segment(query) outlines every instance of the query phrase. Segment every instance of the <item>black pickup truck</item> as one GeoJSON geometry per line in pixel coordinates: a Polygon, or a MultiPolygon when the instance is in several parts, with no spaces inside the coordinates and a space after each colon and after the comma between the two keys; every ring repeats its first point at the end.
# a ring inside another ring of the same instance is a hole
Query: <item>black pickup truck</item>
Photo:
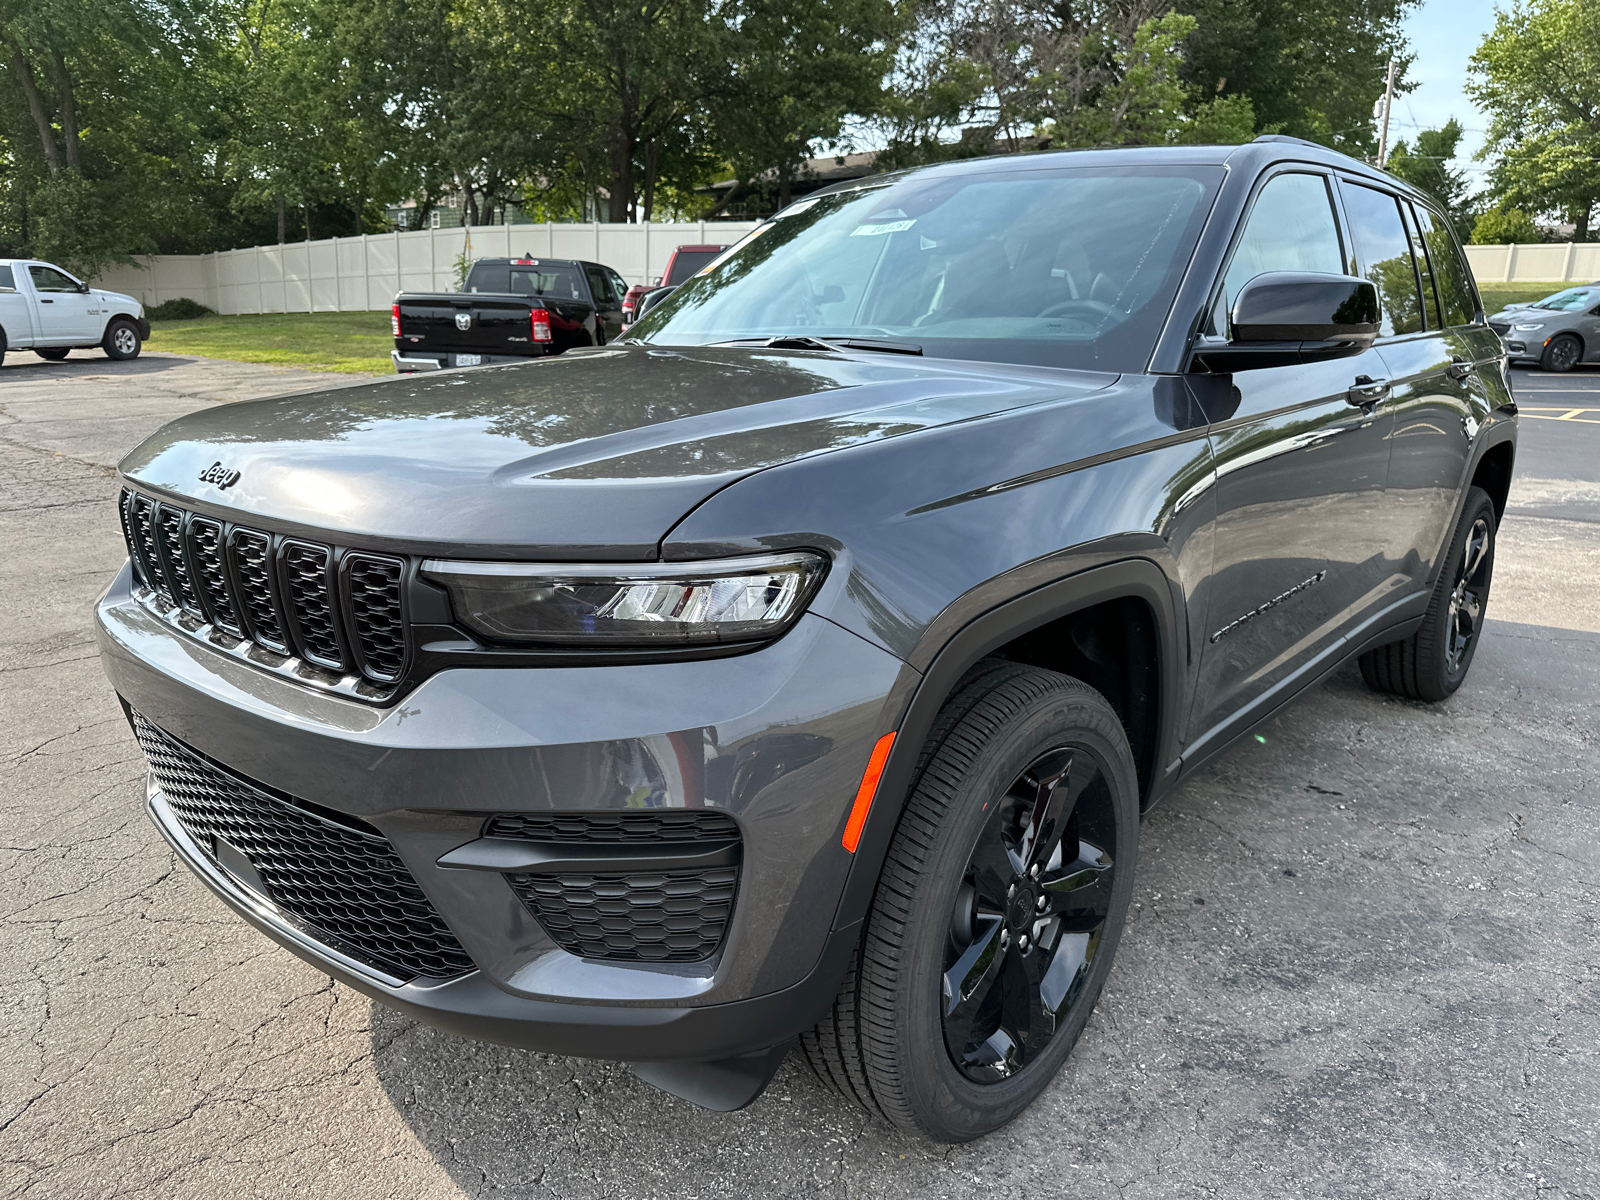
{"type": "Polygon", "coordinates": [[[628,286],[616,272],[598,263],[526,257],[514,259],[488,257],[474,262],[462,293],[399,293],[392,305],[393,361],[398,372],[405,373],[510,361],[559,354],[572,347],[601,345],[622,334],[621,300],[628,286]]]}

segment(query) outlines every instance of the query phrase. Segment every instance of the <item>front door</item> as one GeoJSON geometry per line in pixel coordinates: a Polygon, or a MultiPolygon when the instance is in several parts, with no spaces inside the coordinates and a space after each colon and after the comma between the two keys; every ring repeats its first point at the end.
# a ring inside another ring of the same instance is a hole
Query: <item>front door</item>
{"type": "Polygon", "coordinates": [[[615,292],[609,274],[603,267],[593,264],[583,264],[596,309],[597,320],[603,332],[603,340],[609,343],[622,335],[621,293],[615,292]]]}
{"type": "MultiPolygon", "coordinates": [[[[1356,356],[1318,363],[1241,371],[1232,375],[1233,398],[1211,415],[1217,502],[1214,568],[1206,589],[1205,618],[1189,754],[1203,754],[1288,695],[1302,678],[1332,654],[1349,629],[1381,609],[1399,584],[1389,553],[1383,506],[1391,417],[1381,393],[1388,367],[1375,349],[1356,356]],[[1351,403],[1374,391],[1374,403],[1351,403]]],[[[1311,271],[1350,275],[1353,266],[1335,215],[1328,177],[1297,169],[1272,176],[1259,191],[1228,267],[1212,320],[1212,333],[1226,336],[1226,317],[1240,288],[1257,274],[1273,271],[1311,271]]]]}
{"type": "Polygon", "coordinates": [[[27,267],[36,296],[40,344],[83,344],[98,341],[98,315],[91,317],[88,310],[96,304],[90,295],[81,290],[78,282],[52,266],[35,263],[27,267]]]}

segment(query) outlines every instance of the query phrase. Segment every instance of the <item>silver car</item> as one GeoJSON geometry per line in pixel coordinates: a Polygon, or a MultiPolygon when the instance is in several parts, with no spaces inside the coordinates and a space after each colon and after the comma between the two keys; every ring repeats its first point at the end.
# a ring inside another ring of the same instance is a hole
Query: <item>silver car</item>
{"type": "Polygon", "coordinates": [[[1600,362],[1600,281],[1567,288],[1532,304],[1510,306],[1490,318],[1490,325],[1504,341],[1512,361],[1527,360],[1536,362],[1543,370],[1565,373],[1581,362],[1600,362]]]}

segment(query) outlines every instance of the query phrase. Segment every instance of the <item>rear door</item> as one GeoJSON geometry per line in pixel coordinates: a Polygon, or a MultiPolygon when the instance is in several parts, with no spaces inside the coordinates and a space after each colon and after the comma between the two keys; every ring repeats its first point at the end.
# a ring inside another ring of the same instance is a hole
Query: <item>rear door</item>
{"type": "Polygon", "coordinates": [[[1389,555],[1402,570],[1412,592],[1427,587],[1444,540],[1449,536],[1475,433],[1487,412],[1477,371],[1499,357],[1498,340],[1490,330],[1472,325],[1477,309],[1462,302],[1453,259],[1439,255],[1440,270],[1451,273],[1441,281],[1429,255],[1428,241],[1449,246],[1449,232],[1425,209],[1414,209],[1408,199],[1347,179],[1340,182],[1362,273],[1378,286],[1384,321],[1377,345],[1393,388],[1387,404],[1394,418],[1384,522],[1389,531],[1389,555]]]}
{"type": "Polygon", "coordinates": [[[29,263],[27,269],[36,297],[37,306],[36,313],[40,344],[49,345],[91,344],[99,340],[102,321],[98,313],[92,317],[89,311],[92,306],[98,308],[90,295],[80,289],[79,282],[59,269],[43,263],[29,263]]]}
{"type": "MultiPolygon", "coordinates": [[[[1207,381],[1214,396],[1232,396],[1211,416],[1218,505],[1213,572],[1204,589],[1205,635],[1190,729],[1197,735],[1189,753],[1203,753],[1276,704],[1354,627],[1381,610],[1397,583],[1382,516],[1391,418],[1385,405],[1362,407],[1350,403],[1351,389],[1363,380],[1381,381],[1387,367],[1374,349],[1334,361],[1247,370],[1207,381]]],[[[1310,271],[1349,275],[1354,267],[1348,241],[1341,233],[1329,177],[1314,168],[1281,168],[1259,185],[1214,300],[1209,334],[1227,337],[1227,316],[1241,287],[1257,275],[1273,271],[1310,271]]]]}

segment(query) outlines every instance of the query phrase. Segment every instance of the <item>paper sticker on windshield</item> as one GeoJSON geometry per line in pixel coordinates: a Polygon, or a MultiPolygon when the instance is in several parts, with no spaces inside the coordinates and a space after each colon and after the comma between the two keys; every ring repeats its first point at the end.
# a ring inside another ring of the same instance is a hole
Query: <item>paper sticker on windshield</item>
{"type": "Polygon", "coordinates": [[[850,236],[873,236],[889,234],[910,229],[915,225],[916,219],[906,219],[877,224],[862,225],[853,230],[850,236]]]}

